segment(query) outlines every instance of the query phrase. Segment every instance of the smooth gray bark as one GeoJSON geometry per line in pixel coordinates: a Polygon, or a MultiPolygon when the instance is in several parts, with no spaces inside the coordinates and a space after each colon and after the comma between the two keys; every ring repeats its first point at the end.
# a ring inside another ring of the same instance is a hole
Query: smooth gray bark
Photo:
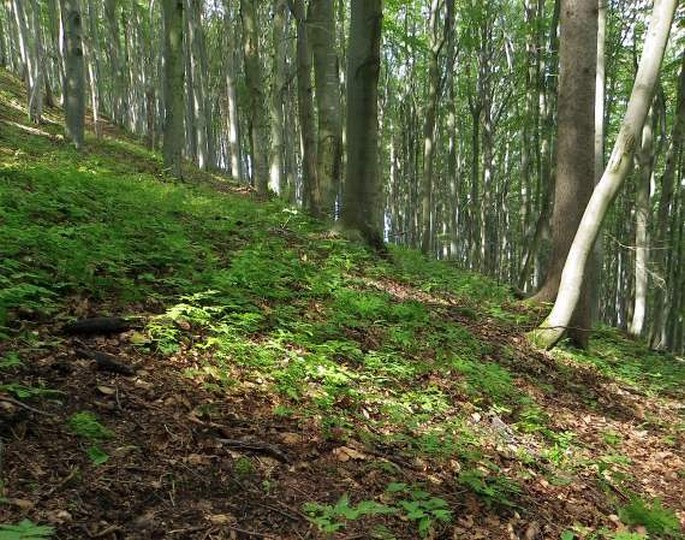
{"type": "Polygon", "coordinates": [[[380,69],[380,52],[382,9],[382,0],[352,0],[348,51],[347,80],[347,167],[342,210],[342,221],[347,228],[359,231],[366,242],[376,249],[383,249],[381,209],[381,188],[379,174],[378,151],[378,80],[380,69]]]}
{"type": "Polygon", "coordinates": [[[551,313],[538,328],[529,334],[529,339],[539,347],[552,348],[565,333],[580,299],[587,263],[609,207],[615,198],[632,165],[632,158],[654,94],[659,71],[678,0],[655,0],[652,15],[635,81],[623,122],[606,169],[600,181],[595,188],[581,220],[563,269],[558,295],[551,313]]]}
{"type": "Polygon", "coordinates": [[[83,32],[81,16],[77,0],[63,0],[63,5],[65,25],[65,68],[66,72],[64,93],[65,97],[65,122],[67,138],[71,140],[78,150],[82,147],[84,139],[85,107],[85,84],[84,59],[82,37],[83,32]]]}
{"type": "Polygon", "coordinates": [[[335,204],[340,182],[342,150],[340,87],[333,0],[309,0],[309,32],[313,54],[318,122],[317,153],[317,175],[321,192],[321,209],[323,214],[333,218],[335,211],[335,204]]]}
{"type": "Polygon", "coordinates": [[[164,32],[165,40],[164,51],[165,63],[164,68],[165,118],[163,142],[163,152],[165,165],[175,177],[182,178],[181,164],[182,150],[184,143],[184,126],[183,122],[184,108],[184,61],[183,57],[184,25],[184,0],[162,0],[162,6],[164,22],[164,32]]]}
{"type": "Polygon", "coordinates": [[[257,4],[256,0],[240,0],[243,35],[243,46],[246,84],[248,92],[249,129],[250,133],[251,159],[253,183],[260,195],[266,195],[268,191],[268,144],[269,130],[267,118],[259,40],[259,26],[257,4]]]}

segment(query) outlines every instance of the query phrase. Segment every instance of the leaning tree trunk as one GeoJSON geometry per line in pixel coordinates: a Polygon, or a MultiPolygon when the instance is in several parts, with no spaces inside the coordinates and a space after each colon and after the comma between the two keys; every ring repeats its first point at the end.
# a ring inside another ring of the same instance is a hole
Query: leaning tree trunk
{"type": "Polygon", "coordinates": [[[67,138],[71,140],[78,150],[82,147],[84,139],[85,107],[85,89],[84,60],[82,38],[82,21],[77,0],[64,0],[63,5],[66,30],[65,34],[66,42],[65,51],[66,55],[65,62],[66,75],[64,92],[65,98],[65,121],[67,138]]]}
{"type": "Polygon", "coordinates": [[[164,23],[164,88],[165,118],[163,140],[163,152],[165,165],[175,177],[182,178],[181,164],[182,150],[184,143],[184,70],[183,47],[183,22],[184,0],[163,0],[162,4],[164,23]]]}
{"type": "Polygon", "coordinates": [[[678,0],[656,0],[639,67],[624,119],[605,172],[594,190],[583,216],[572,244],[562,272],[559,290],[554,306],[550,314],[537,329],[529,333],[529,340],[539,347],[551,348],[563,337],[580,299],[587,263],[607,212],[632,166],[632,158],[654,94],[659,71],[678,0]]]}
{"type": "Polygon", "coordinates": [[[382,0],[352,0],[348,53],[347,78],[347,170],[342,209],[342,222],[348,228],[359,231],[366,242],[376,249],[383,249],[382,225],[380,204],[381,200],[381,187],[379,177],[378,148],[378,81],[380,69],[380,52],[382,9],[382,0]]]}

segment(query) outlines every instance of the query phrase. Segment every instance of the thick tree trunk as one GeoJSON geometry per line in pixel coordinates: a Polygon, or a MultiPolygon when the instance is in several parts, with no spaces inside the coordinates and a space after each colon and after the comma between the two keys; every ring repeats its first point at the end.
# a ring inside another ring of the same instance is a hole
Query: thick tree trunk
{"type": "Polygon", "coordinates": [[[82,147],[84,139],[85,105],[85,89],[84,60],[82,38],[82,20],[77,0],[64,0],[63,4],[66,33],[66,40],[65,47],[66,57],[65,61],[66,73],[64,93],[65,97],[65,122],[67,138],[71,140],[78,150],[82,147]]]}
{"type": "Polygon", "coordinates": [[[347,168],[342,211],[342,222],[348,228],[358,230],[367,243],[378,250],[383,248],[382,224],[380,204],[381,200],[381,188],[378,169],[378,80],[380,69],[380,52],[382,9],[382,0],[351,0],[351,19],[348,50],[347,85],[347,168]]]}
{"type": "Polygon", "coordinates": [[[587,263],[607,211],[616,196],[632,165],[632,158],[654,94],[658,75],[676,7],[678,0],[656,0],[640,63],[626,113],[610,159],[602,178],[595,188],[582,218],[564,266],[557,298],[550,314],[537,329],[529,334],[529,339],[538,346],[550,349],[559,341],[568,328],[581,296],[587,263]]]}
{"type": "Polygon", "coordinates": [[[340,87],[333,0],[309,0],[309,32],[313,52],[316,95],[318,114],[317,163],[317,176],[321,192],[321,209],[323,214],[333,218],[335,211],[335,204],[340,184],[342,149],[340,87]]]}
{"type": "Polygon", "coordinates": [[[162,5],[164,21],[164,59],[164,86],[165,118],[163,142],[163,152],[165,165],[170,171],[172,175],[178,178],[182,177],[181,165],[182,151],[184,143],[184,126],[183,122],[184,108],[184,61],[183,57],[184,23],[184,0],[163,0],[162,5]]]}
{"type": "MultiPolygon", "coordinates": [[[[541,290],[531,299],[535,302],[551,302],[556,298],[564,262],[586,205],[590,198],[594,183],[594,118],[596,78],[597,0],[562,0],[561,10],[560,61],[560,78],[558,102],[558,123],[555,194],[552,218],[553,248],[551,264],[541,290]]],[[[586,346],[591,324],[590,317],[590,305],[587,287],[583,286],[582,300],[573,322],[572,339],[580,346],[586,346]]]]}
{"type": "Polygon", "coordinates": [[[268,125],[265,107],[264,84],[262,72],[262,61],[260,57],[259,38],[259,26],[256,0],[240,0],[243,35],[243,43],[246,83],[249,96],[249,125],[252,154],[251,159],[253,182],[259,195],[266,195],[268,191],[268,125]]]}

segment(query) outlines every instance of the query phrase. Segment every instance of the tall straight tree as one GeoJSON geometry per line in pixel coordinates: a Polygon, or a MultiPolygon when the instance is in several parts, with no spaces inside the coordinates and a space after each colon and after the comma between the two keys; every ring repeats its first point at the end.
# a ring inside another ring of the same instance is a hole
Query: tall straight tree
{"type": "Polygon", "coordinates": [[[321,215],[321,192],[317,174],[315,117],[313,99],[312,74],[312,53],[307,30],[306,12],[303,0],[289,0],[289,5],[297,26],[296,64],[297,68],[297,96],[302,145],[303,198],[305,207],[315,216],[321,215]]]}
{"type": "Polygon", "coordinates": [[[338,57],[336,49],[336,36],[333,0],[310,0],[308,17],[310,26],[309,30],[313,52],[317,110],[318,115],[317,162],[317,175],[321,193],[321,209],[324,215],[333,216],[335,211],[335,203],[340,181],[342,143],[340,97],[340,84],[338,70],[338,57]]]}
{"type": "Polygon", "coordinates": [[[609,161],[601,179],[595,188],[584,212],[564,265],[557,297],[551,312],[539,327],[529,334],[529,339],[538,346],[550,349],[562,338],[569,326],[582,295],[587,264],[608,209],[618,193],[633,164],[632,158],[654,95],[659,71],[678,0],[655,0],[653,8],[652,17],[646,36],[642,55],[626,112],[609,161]]]}
{"type": "MultiPolygon", "coordinates": [[[[562,0],[560,18],[560,79],[558,99],[558,120],[554,206],[552,218],[553,252],[545,283],[533,299],[537,301],[548,302],[555,300],[558,290],[563,266],[586,205],[590,198],[594,184],[594,161],[595,157],[594,136],[598,11],[598,0],[562,0]]],[[[572,324],[570,335],[577,345],[585,346],[591,323],[590,300],[588,288],[584,283],[580,302],[572,324]]]]}
{"type": "Polygon", "coordinates": [[[265,195],[268,191],[268,122],[266,113],[262,67],[262,62],[260,57],[258,11],[257,6],[259,2],[255,0],[240,0],[243,35],[243,43],[246,85],[248,92],[249,130],[250,134],[251,156],[253,183],[260,195],[265,195]]]}
{"type": "Polygon", "coordinates": [[[347,228],[358,230],[369,245],[377,249],[383,249],[381,210],[381,188],[379,175],[378,136],[378,81],[380,69],[380,53],[382,10],[382,0],[352,0],[348,48],[347,81],[347,167],[341,218],[347,228]]]}
{"type": "Polygon", "coordinates": [[[65,107],[65,121],[67,137],[72,141],[78,150],[82,147],[84,139],[85,109],[85,82],[84,59],[82,37],[83,29],[78,0],[63,0],[63,16],[65,23],[65,78],[64,85],[65,107]]]}
{"type": "Polygon", "coordinates": [[[165,118],[163,140],[163,152],[165,166],[170,169],[171,174],[178,178],[182,178],[181,164],[182,150],[184,142],[184,61],[183,56],[184,0],[163,0],[162,4],[164,23],[164,70],[165,74],[164,83],[165,118]]]}

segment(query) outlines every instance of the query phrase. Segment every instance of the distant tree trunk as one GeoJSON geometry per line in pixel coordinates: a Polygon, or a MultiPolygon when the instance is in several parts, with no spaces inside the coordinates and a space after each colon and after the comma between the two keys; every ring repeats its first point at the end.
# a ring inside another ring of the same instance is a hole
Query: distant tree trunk
{"type": "Polygon", "coordinates": [[[34,76],[33,74],[34,84],[29,99],[29,114],[32,120],[36,123],[41,123],[44,97],[44,89],[49,96],[50,91],[45,71],[45,53],[44,49],[41,10],[41,5],[37,0],[33,0],[32,5],[32,25],[34,29],[33,66],[34,76]]]}
{"type": "Polygon", "coordinates": [[[286,38],[287,4],[286,0],[273,0],[273,51],[271,97],[270,102],[271,135],[269,183],[269,189],[279,195],[283,192],[284,175],[283,159],[284,145],[284,123],[283,102],[286,83],[286,38]]]}
{"type": "Polygon", "coordinates": [[[235,47],[234,26],[233,19],[229,17],[230,13],[230,8],[228,0],[225,0],[225,6],[226,14],[224,20],[224,33],[226,37],[225,58],[227,115],[226,115],[228,142],[228,150],[231,175],[234,180],[240,182],[243,178],[240,151],[239,121],[237,97],[236,82],[236,64],[234,56],[235,47]]]}
{"type": "Polygon", "coordinates": [[[88,72],[88,76],[90,84],[92,114],[93,116],[93,124],[95,135],[99,138],[101,134],[99,122],[100,94],[100,68],[98,56],[100,44],[98,37],[98,32],[96,8],[93,0],[88,0],[87,8],[88,10],[88,20],[89,36],[85,41],[88,72]]]}
{"type": "Polygon", "coordinates": [[[433,190],[433,174],[434,148],[436,141],[436,121],[440,89],[441,77],[439,66],[439,58],[441,50],[445,42],[445,37],[440,30],[440,14],[441,4],[440,0],[432,0],[429,19],[430,37],[428,65],[428,92],[423,133],[423,164],[421,194],[422,235],[421,244],[421,250],[424,254],[428,254],[432,251],[434,197],[433,190]]]}
{"type": "Polygon", "coordinates": [[[342,149],[339,67],[336,46],[336,37],[333,0],[310,0],[309,9],[309,20],[311,43],[313,52],[317,108],[318,112],[317,171],[317,175],[321,191],[321,208],[323,214],[333,218],[335,211],[335,204],[340,182],[342,149]]]}
{"type": "Polygon", "coordinates": [[[184,140],[184,127],[183,123],[184,107],[184,61],[183,56],[184,0],[162,0],[165,39],[164,48],[164,68],[165,118],[163,142],[163,152],[165,165],[170,171],[172,175],[178,178],[182,177],[181,165],[182,151],[184,140]]]}
{"type": "Polygon", "coordinates": [[[643,127],[640,147],[637,153],[637,158],[639,165],[639,176],[636,200],[635,215],[636,219],[635,238],[635,292],[633,308],[633,316],[629,326],[629,333],[634,336],[639,337],[643,332],[647,308],[648,276],[648,262],[649,246],[648,225],[650,210],[650,184],[652,179],[654,155],[653,132],[653,108],[652,108],[643,127]]]}
{"type": "Polygon", "coordinates": [[[245,69],[245,76],[248,93],[249,107],[249,125],[252,154],[251,159],[253,182],[259,195],[266,195],[268,191],[268,127],[265,108],[264,84],[262,72],[262,62],[259,49],[259,23],[257,17],[256,0],[240,0],[243,31],[243,42],[245,69]]]}
{"type": "Polygon", "coordinates": [[[188,93],[190,101],[190,115],[193,123],[189,127],[193,132],[193,137],[196,163],[200,169],[207,169],[209,162],[208,150],[209,146],[207,106],[207,63],[203,31],[201,23],[201,6],[199,0],[187,0],[186,5],[187,45],[186,49],[189,53],[186,63],[190,71],[188,78],[192,87],[188,93]]]}
{"type": "Polygon", "coordinates": [[[85,107],[85,89],[84,60],[82,38],[82,21],[77,0],[63,0],[64,17],[66,30],[65,58],[66,76],[64,92],[65,98],[65,121],[67,137],[72,141],[78,150],[82,147],[84,139],[85,107]]]}
{"type": "Polygon", "coordinates": [[[111,76],[110,105],[113,118],[116,124],[123,125],[124,121],[124,87],[122,83],[120,56],[120,32],[118,22],[118,15],[117,0],[105,0],[105,19],[107,20],[109,32],[108,47],[109,61],[111,69],[111,76]]]}
{"type": "MultiPolygon", "coordinates": [[[[606,0],[598,0],[597,62],[596,73],[595,118],[595,140],[594,179],[596,184],[600,181],[604,168],[604,144],[605,132],[604,128],[606,69],[606,38],[608,6],[606,0]]],[[[595,243],[591,260],[590,281],[591,322],[598,320],[600,311],[600,299],[603,261],[603,248],[601,239],[595,243]]]]}
{"type": "Polygon", "coordinates": [[[6,67],[7,63],[7,50],[5,40],[5,36],[8,31],[6,27],[3,14],[0,14],[0,67],[6,67]]]}
{"type": "Polygon", "coordinates": [[[561,277],[558,295],[551,313],[538,328],[529,334],[529,339],[539,347],[552,348],[564,334],[578,305],[584,285],[586,266],[607,211],[616,196],[632,165],[632,158],[654,94],[659,71],[678,0],[655,0],[652,17],[646,37],[641,60],[625,116],[607,167],[586,208],[566,260],[561,277]]]}
{"type": "MultiPolygon", "coordinates": [[[[542,302],[551,302],[556,298],[564,262],[586,205],[591,195],[594,183],[594,120],[597,47],[597,0],[561,0],[560,77],[558,104],[558,125],[554,211],[552,215],[553,253],[545,283],[532,300],[542,302]]],[[[571,336],[578,346],[586,346],[591,324],[590,317],[590,299],[584,283],[581,303],[573,322],[571,336]]]]}
{"type": "Polygon", "coordinates": [[[378,156],[378,80],[380,69],[380,52],[382,9],[382,0],[352,0],[348,51],[347,84],[347,169],[342,211],[342,220],[345,227],[358,230],[369,245],[377,249],[383,249],[382,223],[380,205],[381,197],[378,156]]]}
{"type": "Polygon", "coordinates": [[[303,182],[303,198],[305,207],[315,216],[319,216],[321,212],[321,191],[317,175],[316,143],[312,78],[312,53],[308,37],[304,0],[289,0],[290,9],[296,21],[297,27],[297,49],[296,53],[297,61],[297,90],[299,118],[303,153],[302,160],[303,182]]]}
{"type": "Polygon", "coordinates": [[[658,280],[654,302],[654,310],[650,334],[650,345],[657,350],[662,348],[667,344],[666,326],[670,310],[669,291],[677,290],[676,284],[669,283],[667,271],[667,254],[666,254],[669,224],[669,216],[672,208],[675,177],[678,165],[678,157],[682,151],[685,140],[685,51],[681,55],[681,64],[677,94],[675,116],[671,130],[668,149],[666,153],[665,166],[661,179],[661,187],[658,207],[656,215],[655,232],[653,242],[655,249],[654,261],[655,273],[658,280]]]}

